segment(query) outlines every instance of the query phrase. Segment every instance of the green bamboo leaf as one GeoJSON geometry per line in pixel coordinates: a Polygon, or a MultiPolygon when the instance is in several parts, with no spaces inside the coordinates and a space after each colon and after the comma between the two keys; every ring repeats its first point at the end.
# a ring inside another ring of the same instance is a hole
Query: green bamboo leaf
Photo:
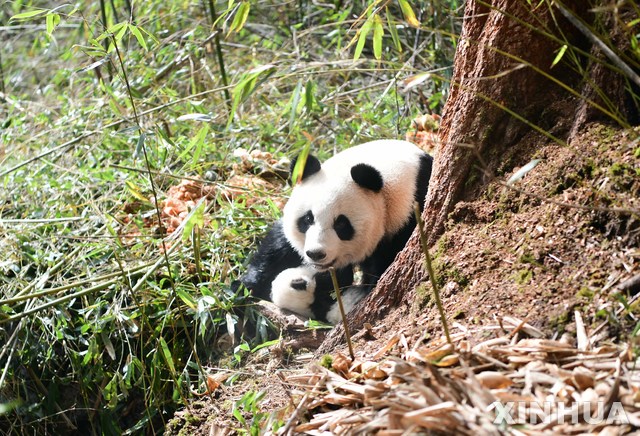
{"type": "Polygon", "coordinates": [[[203,146],[204,146],[207,134],[209,133],[209,125],[204,125],[198,132],[189,142],[185,148],[178,157],[179,161],[187,160],[188,156],[191,155],[193,163],[197,163],[203,146]],[[193,148],[197,149],[192,153],[193,148]]]}
{"type": "Polygon", "coordinates": [[[113,32],[114,33],[114,37],[117,42],[119,42],[122,40],[128,29],[128,27],[127,23],[123,23],[123,24],[119,29],[117,33],[113,32]]]}
{"type": "Polygon", "coordinates": [[[115,35],[123,31],[123,28],[125,32],[127,28],[127,23],[116,23],[96,38],[97,41],[101,41],[103,39],[108,38],[112,35],[115,35]]]}
{"type": "Polygon", "coordinates": [[[203,228],[204,224],[205,201],[203,197],[199,201],[194,208],[188,215],[185,220],[182,235],[182,240],[186,242],[191,238],[192,231],[196,225],[200,228],[203,228]]]}
{"type": "Polygon", "coordinates": [[[134,198],[143,202],[144,203],[150,203],[150,200],[145,196],[140,188],[133,181],[127,180],[125,182],[125,186],[127,190],[134,198]]]}
{"type": "Polygon", "coordinates": [[[562,58],[566,51],[568,47],[568,45],[564,44],[559,50],[551,65],[552,67],[556,65],[562,58]]]}
{"type": "Polygon", "coordinates": [[[638,18],[633,20],[626,24],[627,28],[631,28],[640,23],[640,18],[638,18]]]}
{"type": "Polygon", "coordinates": [[[146,135],[145,133],[141,133],[139,137],[133,154],[133,158],[136,159],[140,157],[144,156],[144,152],[143,147],[144,149],[146,139],[146,135]]]}
{"type": "Polygon", "coordinates": [[[34,10],[21,13],[15,15],[10,18],[10,21],[25,20],[39,16],[44,14],[48,12],[48,10],[42,9],[36,9],[38,10],[34,10]]]}
{"type": "Polygon", "coordinates": [[[237,421],[239,422],[243,425],[245,425],[245,419],[240,410],[239,409],[234,407],[232,412],[237,421]]]}
{"type": "Polygon", "coordinates": [[[129,23],[129,28],[132,33],[136,38],[141,47],[146,51],[148,51],[148,48],[144,37],[141,31],[137,26],[130,24],[129,23]]]}
{"type": "Polygon", "coordinates": [[[407,0],[398,0],[401,10],[405,19],[410,26],[415,27],[420,27],[420,23],[417,19],[413,10],[411,6],[407,0]]]}
{"type": "Polygon", "coordinates": [[[171,354],[168,345],[162,336],[159,337],[160,351],[161,351],[165,361],[169,367],[172,373],[175,374],[175,368],[171,354]]]}
{"type": "Polygon", "coordinates": [[[300,79],[297,84],[292,96],[290,112],[289,119],[289,131],[292,130],[296,115],[298,111],[298,107],[300,102],[302,86],[302,80],[300,79]]]}
{"type": "Polygon", "coordinates": [[[314,104],[318,105],[315,99],[315,84],[312,80],[308,80],[305,87],[304,102],[305,107],[308,112],[312,112],[314,104]]]}
{"type": "Polygon", "coordinates": [[[250,10],[250,2],[246,1],[245,2],[246,6],[244,10],[242,15],[241,26],[237,31],[241,30],[243,28],[247,21],[250,10]]]}
{"type": "Polygon", "coordinates": [[[82,362],[84,366],[96,360],[100,353],[100,351],[96,341],[93,337],[90,342],[87,350],[82,362]]]}
{"type": "Polygon", "coordinates": [[[308,142],[298,156],[296,163],[293,169],[291,177],[292,183],[295,186],[301,181],[303,172],[306,164],[307,159],[309,155],[311,146],[311,142],[308,142]]]}
{"type": "Polygon", "coordinates": [[[246,73],[238,83],[232,90],[232,106],[227,126],[229,126],[235,115],[237,109],[242,102],[251,95],[258,85],[262,84],[275,70],[275,66],[271,64],[268,64],[263,66],[253,69],[246,73]]]}
{"type": "Polygon", "coordinates": [[[52,36],[53,32],[57,26],[60,22],[60,16],[57,14],[51,13],[46,15],[46,32],[50,39],[52,36]]]}
{"type": "Polygon", "coordinates": [[[206,139],[209,132],[209,125],[205,124],[200,130],[197,135],[197,138],[195,144],[195,148],[194,152],[192,156],[192,161],[194,165],[197,165],[200,157],[203,153],[206,143],[206,139]]]}
{"type": "Polygon", "coordinates": [[[391,36],[394,46],[398,52],[402,52],[402,47],[397,30],[397,29],[392,16],[389,11],[389,8],[386,8],[386,15],[388,26],[389,32],[391,36]]]}
{"type": "Polygon", "coordinates": [[[384,31],[381,18],[377,14],[373,16],[373,49],[374,55],[377,60],[380,60],[382,56],[382,40],[384,33],[384,31]]]}
{"type": "Polygon", "coordinates": [[[176,293],[178,296],[190,309],[195,310],[197,309],[197,305],[192,296],[182,288],[178,287],[176,289],[176,293]]]}
{"type": "Polygon", "coordinates": [[[273,217],[281,217],[279,216],[283,213],[282,212],[278,206],[271,198],[267,197],[266,196],[265,200],[273,217]]]}
{"type": "Polygon", "coordinates": [[[251,349],[251,353],[255,353],[255,352],[260,350],[261,349],[272,346],[278,344],[281,340],[280,338],[269,341],[267,341],[263,343],[258,345],[251,349]]]}
{"type": "Polygon", "coordinates": [[[194,262],[196,270],[196,274],[200,281],[203,281],[203,272],[201,258],[202,260],[201,251],[201,239],[200,226],[197,224],[195,224],[192,229],[191,234],[191,239],[194,255],[194,262]]]}
{"type": "Polygon", "coordinates": [[[154,42],[154,43],[159,44],[159,40],[151,33],[145,29],[141,27],[138,27],[139,30],[154,42]]]}
{"type": "Polygon", "coordinates": [[[370,17],[363,25],[358,32],[357,36],[358,40],[354,54],[354,60],[358,60],[361,54],[365,44],[367,35],[369,32],[373,24],[373,22],[370,17]]]}
{"type": "Polygon", "coordinates": [[[247,1],[243,1],[239,6],[235,15],[232,23],[230,27],[229,33],[234,32],[239,32],[244,26],[247,20],[250,10],[250,3],[247,1]]]}

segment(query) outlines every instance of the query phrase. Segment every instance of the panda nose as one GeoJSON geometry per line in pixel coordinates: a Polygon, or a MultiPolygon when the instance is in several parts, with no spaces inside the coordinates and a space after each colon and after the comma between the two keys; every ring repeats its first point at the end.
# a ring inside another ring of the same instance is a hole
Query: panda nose
{"type": "Polygon", "coordinates": [[[316,261],[320,261],[326,257],[326,253],[322,250],[308,250],[307,249],[306,254],[311,260],[316,261]]]}

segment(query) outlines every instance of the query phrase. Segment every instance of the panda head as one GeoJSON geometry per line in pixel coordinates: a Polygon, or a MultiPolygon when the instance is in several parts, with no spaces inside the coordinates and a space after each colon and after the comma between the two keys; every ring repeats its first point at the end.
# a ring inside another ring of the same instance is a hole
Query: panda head
{"type": "MultiPolygon", "coordinates": [[[[385,234],[385,201],[382,191],[384,183],[381,173],[369,164],[345,162],[335,158],[323,165],[314,157],[310,155],[307,159],[302,175],[300,183],[294,187],[292,194],[284,209],[283,223],[285,236],[306,262],[322,272],[330,267],[340,268],[358,263],[371,255],[385,234]]],[[[296,160],[291,163],[294,168],[296,160]]]]}
{"type": "Polygon", "coordinates": [[[294,268],[290,268],[283,271],[274,279],[271,285],[271,299],[274,304],[279,307],[293,312],[304,317],[311,318],[315,316],[311,308],[315,300],[316,282],[315,278],[316,272],[311,268],[307,266],[301,266],[294,268]]]}

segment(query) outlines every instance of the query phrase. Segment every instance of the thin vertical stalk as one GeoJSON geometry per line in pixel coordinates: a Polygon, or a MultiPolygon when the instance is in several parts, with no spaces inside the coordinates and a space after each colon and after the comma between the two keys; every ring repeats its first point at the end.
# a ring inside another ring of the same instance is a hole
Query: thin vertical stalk
{"type": "MultiPolygon", "coordinates": [[[[225,88],[223,92],[224,92],[225,98],[226,103],[229,114],[231,113],[231,99],[230,94],[228,88],[228,79],[226,73],[224,59],[221,46],[220,38],[219,34],[221,33],[217,32],[214,38],[215,48],[217,60],[220,71],[221,79],[222,83],[225,88]]],[[[218,18],[215,6],[215,0],[208,0],[212,29],[215,25],[218,18]]]]}
{"type": "Polygon", "coordinates": [[[114,19],[114,20],[116,23],[120,21],[118,16],[116,7],[114,3],[114,0],[110,0],[110,3],[114,19]]]}
{"type": "MultiPolygon", "coordinates": [[[[100,10],[101,12],[103,32],[107,32],[108,28],[108,20],[106,10],[105,0],[100,0],[100,10]]],[[[113,74],[111,62],[107,62],[107,71],[109,78],[109,83],[113,82],[113,74]]],[[[108,51],[109,39],[104,37],[103,43],[105,54],[108,51]]],[[[100,79],[99,74],[99,68],[96,68],[96,74],[98,74],[98,79],[100,79]]]]}
{"type": "MultiPolygon", "coordinates": [[[[4,73],[3,65],[2,60],[1,49],[0,52],[0,91],[4,94],[6,94],[5,86],[4,73]]],[[[1,102],[1,98],[0,100],[1,102]]]]}
{"type": "Polygon", "coordinates": [[[436,281],[428,246],[424,230],[424,223],[422,219],[418,203],[416,202],[414,206],[414,211],[418,227],[421,245],[422,250],[425,256],[425,262],[432,286],[434,297],[439,313],[447,341],[449,344],[453,345],[450,335],[447,321],[440,297],[439,287],[436,281]]]}
{"type": "Polygon", "coordinates": [[[348,347],[351,359],[355,361],[355,356],[351,340],[351,337],[342,301],[339,284],[338,283],[334,268],[330,266],[329,270],[336,295],[339,308],[344,327],[346,340],[348,347]]]}
{"type": "Polygon", "coordinates": [[[136,21],[135,18],[133,10],[133,6],[130,0],[125,0],[125,3],[127,8],[129,12],[130,18],[131,23],[135,24],[136,21]]]}

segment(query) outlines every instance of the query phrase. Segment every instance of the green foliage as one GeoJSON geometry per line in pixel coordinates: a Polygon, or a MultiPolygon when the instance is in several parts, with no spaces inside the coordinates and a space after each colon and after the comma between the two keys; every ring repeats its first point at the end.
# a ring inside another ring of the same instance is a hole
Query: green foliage
{"type": "Polygon", "coordinates": [[[512,276],[512,277],[516,284],[521,285],[526,285],[530,283],[533,277],[533,271],[530,269],[523,269],[521,270],[515,271],[512,276]]]}
{"type": "Polygon", "coordinates": [[[397,0],[401,8],[402,12],[405,19],[411,26],[418,27],[420,26],[420,22],[416,18],[415,14],[409,3],[405,0],[397,0]]]}
{"type": "MultiPolygon", "coordinates": [[[[389,32],[392,38],[392,42],[397,51],[402,51],[402,47],[397,32],[391,11],[392,4],[389,2],[383,2],[380,0],[375,0],[370,2],[355,24],[362,23],[349,45],[356,44],[353,57],[355,61],[360,58],[369,34],[373,28],[372,47],[374,56],[378,61],[382,58],[384,27],[380,13],[384,10],[387,23],[389,27],[389,32]]],[[[402,15],[407,24],[413,27],[420,28],[420,23],[416,17],[412,7],[407,0],[398,0],[402,15]]]]}
{"type": "MultiPolygon", "coordinates": [[[[217,3],[218,17],[198,2],[142,2],[129,12],[125,2],[89,2],[46,9],[31,1],[8,2],[0,13],[11,43],[0,47],[3,108],[0,117],[0,145],[0,353],[0,427],[14,433],[161,433],[169,417],[207,383],[207,366],[240,366],[253,354],[279,342],[279,334],[256,309],[248,293],[231,285],[242,271],[248,253],[279,213],[278,205],[286,195],[284,184],[269,167],[251,169],[269,177],[270,187],[242,190],[227,199],[231,176],[242,171],[242,161],[233,154],[238,148],[272,153],[275,161],[308,149],[324,158],[339,149],[370,138],[397,137],[416,113],[443,107],[457,30],[449,18],[458,11],[459,1],[436,4],[342,2],[340,8],[303,1],[294,8],[284,4],[237,1],[217,3]],[[191,204],[179,232],[165,235],[156,217],[169,189],[184,179],[205,179],[214,192],[204,201],[191,204]],[[430,70],[441,71],[405,93],[399,92],[396,81],[430,70]],[[220,31],[222,58],[212,56],[212,28],[220,31]],[[344,61],[349,42],[360,45],[358,63],[344,61]],[[228,76],[228,87],[220,69],[223,63],[228,76]],[[370,21],[368,37],[361,29],[370,21]]],[[[249,394],[234,406],[244,432],[256,434],[272,421],[259,413],[260,394],[249,394]]]]}
{"type": "Polygon", "coordinates": [[[568,45],[564,43],[558,51],[552,63],[552,67],[556,65],[559,61],[560,62],[564,55],[568,47],[568,45]]]}
{"type": "Polygon", "coordinates": [[[322,356],[319,363],[322,367],[329,369],[332,367],[333,361],[333,357],[331,356],[332,355],[326,354],[322,356]]]}
{"type": "Polygon", "coordinates": [[[591,301],[593,299],[594,295],[594,290],[587,286],[582,286],[577,293],[577,297],[581,298],[587,301],[591,301]]]}
{"type": "Polygon", "coordinates": [[[238,83],[233,89],[232,93],[233,99],[230,118],[229,116],[229,124],[233,119],[235,114],[240,104],[248,98],[256,89],[260,84],[265,82],[271,74],[275,72],[275,65],[263,65],[249,71],[241,77],[238,83]]]}
{"type": "MultiPolygon", "coordinates": [[[[238,5],[231,25],[228,32],[239,32],[243,28],[246,23],[250,10],[250,1],[241,1],[238,5]]],[[[231,4],[234,2],[230,2],[231,4]]]]}
{"type": "Polygon", "coordinates": [[[269,414],[261,411],[259,406],[261,401],[265,395],[265,392],[261,392],[249,391],[239,400],[233,405],[232,413],[235,418],[242,427],[236,430],[241,434],[248,434],[252,436],[257,436],[261,434],[269,414]]]}

